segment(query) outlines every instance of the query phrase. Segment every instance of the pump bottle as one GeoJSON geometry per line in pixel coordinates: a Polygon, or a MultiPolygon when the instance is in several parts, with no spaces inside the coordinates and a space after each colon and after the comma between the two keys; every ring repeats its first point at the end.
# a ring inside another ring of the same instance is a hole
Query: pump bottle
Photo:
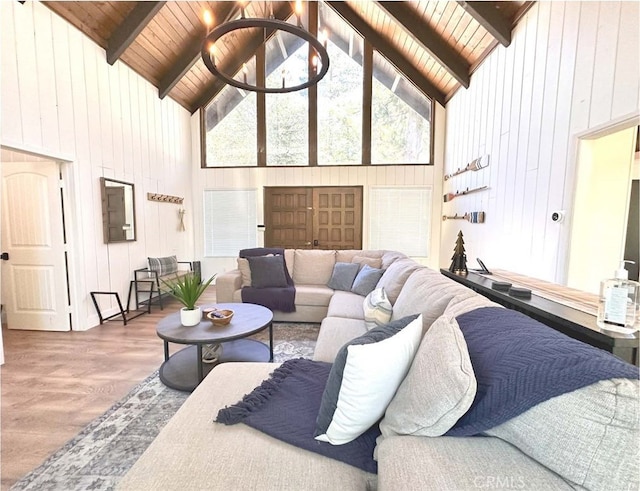
{"type": "Polygon", "coordinates": [[[619,269],[616,270],[613,279],[608,279],[601,282],[597,318],[597,323],[600,328],[612,331],[624,333],[632,333],[640,328],[640,319],[638,319],[640,283],[628,279],[628,272],[624,267],[624,263],[633,263],[633,261],[621,261],[619,269]]]}

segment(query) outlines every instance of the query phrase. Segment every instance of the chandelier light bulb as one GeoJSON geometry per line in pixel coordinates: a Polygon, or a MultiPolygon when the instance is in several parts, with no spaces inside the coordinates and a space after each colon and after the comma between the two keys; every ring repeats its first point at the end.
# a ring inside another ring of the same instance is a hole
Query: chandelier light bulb
{"type": "Polygon", "coordinates": [[[205,10],[203,13],[203,20],[208,29],[209,28],[213,25],[214,18],[213,20],[213,15],[210,10],[205,10]]]}

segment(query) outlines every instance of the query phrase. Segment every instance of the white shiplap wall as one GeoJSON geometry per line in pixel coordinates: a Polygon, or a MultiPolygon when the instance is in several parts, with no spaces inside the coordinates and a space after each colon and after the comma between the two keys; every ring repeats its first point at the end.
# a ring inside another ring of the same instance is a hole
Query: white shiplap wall
{"type": "MultiPolygon", "coordinates": [[[[185,207],[191,207],[191,138],[190,113],[170,99],[159,100],[156,89],[121,62],[109,66],[103,49],[38,2],[0,2],[2,58],[1,123],[0,144],[7,148],[25,150],[65,162],[70,227],[74,329],[86,329],[97,324],[98,319],[89,296],[90,290],[117,291],[125,303],[132,270],[146,265],[146,257],[173,254],[184,260],[193,258],[193,236],[189,219],[186,233],[178,231],[178,205],[146,201],[146,192],[156,192],[186,197],[185,207]],[[104,245],[99,178],[103,176],[135,183],[137,242],[104,245]]],[[[105,303],[105,309],[114,305],[105,303]]]]}
{"type": "Polygon", "coordinates": [[[463,230],[469,267],[476,267],[475,258],[481,257],[488,266],[515,271],[551,281],[564,282],[565,278],[575,175],[577,137],[589,130],[638,113],[640,86],[640,26],[640,3],[633,2],[536,2],[514,30],[512,44],[507,48],[497,47],[474,74],[468,90],[459,90],[447,105],[447,132],[445,154],[445,174],[453,172],[482,154],[490,154],[490,167],[476,172],[468,172],[445,182],[444,191],[449,192],[488,185],[490,190],[461,197],[443,205],[443,212],[448,215],[473,211],[486,211],[485,224],[471,224],[464,221],[448,221],[443,224],[440,264],[447,267],[458,230],[463,230]],[[568,219],[561,223],[551,222],[550,215],[555,210],[567,210],[568,219]]]}

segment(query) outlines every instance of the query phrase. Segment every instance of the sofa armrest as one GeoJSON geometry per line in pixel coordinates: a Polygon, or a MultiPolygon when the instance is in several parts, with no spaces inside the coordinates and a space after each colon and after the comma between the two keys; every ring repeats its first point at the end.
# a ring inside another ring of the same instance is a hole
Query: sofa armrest
{"type": "Polygon", "coordinates": [[[376,449],[378,462],[378,490],[419,489],[457,490],[466,489],[485,489],[566,490],[573,489],[565,480],[536,461],[530,458],[513,446],[497,438],[489,437],[434,437],[394,436],[383,439],[376,449]]]}
{"type": "Polygon", "coordinates": [[[216,275],[216,298],[218,303],[233,303],[234,292],[241,289],[242,281],[242,277],[240,271],[236,269],[216,275]]]}

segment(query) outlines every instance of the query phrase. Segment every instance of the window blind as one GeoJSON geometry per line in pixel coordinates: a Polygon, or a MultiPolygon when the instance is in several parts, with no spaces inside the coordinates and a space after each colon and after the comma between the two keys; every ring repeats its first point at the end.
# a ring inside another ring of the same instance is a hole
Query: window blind
{"type": "Polygon", "coordinates": [[[369,194],[369,248],[374,249],[381,249],[396,250],[413,257],[428,257],[430,236],[431,204],[431,187],[372,187],[369,194]]]}
{"type": "Polygon", "coordinates": [[[205,245],[204,249],[206,257],[237,257],[240,249],[256,247],[257,215],[256,207],[257,197],[257,190],[252,189],[248,190],[204,190],[204,237],[205,245]]]}

